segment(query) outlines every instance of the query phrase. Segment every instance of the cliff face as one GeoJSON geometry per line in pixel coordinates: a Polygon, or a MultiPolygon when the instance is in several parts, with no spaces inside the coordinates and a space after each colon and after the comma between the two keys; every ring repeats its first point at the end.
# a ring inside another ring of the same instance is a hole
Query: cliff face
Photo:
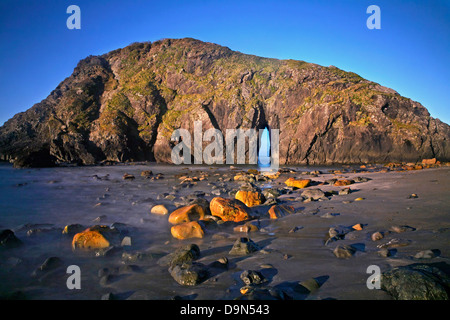
{"type": "Polygon", "coordinates": [[[170,138],[174,129],[184,128],[193,133],[194,120],[203,120],[203,130],[213,127],[222,130],[237,128],[271,128],[280,130],[280,164],[318,164],[404,161],[411,162],[435,157],[442,161],[450,161],[450,126],[432,117],[422,105],[400,95],[394,91],[334,67],[325,67],[301,61],[271,59],[242,54],[221,46],[192,39],[166,40],[150,43],[137,43],[101,56],[89,57],[80,62],[71,76],[64,80],[48,97],[25,112],[17,114],[0,128],[0,158],[14,162],[16,166],[44,166],[63,163],[93,164],[104,160],[119,161],[151,161],[170,162],[171,145],[170,138]]]}

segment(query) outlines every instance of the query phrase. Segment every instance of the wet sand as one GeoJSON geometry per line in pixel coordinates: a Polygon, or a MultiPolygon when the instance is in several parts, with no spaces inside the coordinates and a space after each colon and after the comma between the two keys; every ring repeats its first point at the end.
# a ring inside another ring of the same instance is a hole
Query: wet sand
{"type": "MultiPolygon", "coordinates": [[[[369,290],[366,285],[368,265],[378,265],[382,272],[396,266],[406,265],[416,262],[449,262],[450,254],[450,167],[432,168],[421,170],[381,172],[352,172],[347,168],[341,168],[342,174],[329,173],[327,168],[289,167],[297,172],[284,172],[275,180],[254,182],[260,188],[285,188],[284,181],[290,177],[309,178],[318,184],[329,179],[365,177],[371,180],[350,185],[352,192],[347,195],[331,195],[320,201],[301,202],[299,198],[303,188],[278,197],[278,203],[294,206],[296,213],[273,221],[263,214],[259,220],[261,230],[247,234],[232,231],[235,224],[229,223],[207,228],[203,239],[176,240],[171,235],[167,217],[150,214],[151,206],[164,203],[171,212],[182,197],[200,191],[206,192],[205,199],[210,200],[217,195],[211,193],[213,183],[220,190],[224,189],[220,197],[231,198],[228,192],[239,188],[242,182],[232,180],[235,174],[248,167],[232,170],[228,167],[178,167],[152,164],[144,165],[34,169],[14,169],[8,165],[0,165],[1,229],[11,229],[23,243],[19,248],[0,249],[0,296],[33,299],[100,299],[104,294],[111,293],[118,299],[171,299],[176,296],[188,299],[234,299],[242,296],[239,289],[245,285],[239,277],[244,270],[259,270],[267,279],[266,288],[289,288],[290,284],[314,278],[322,285],[312,293],[296,294],[294,299],[392,299],[387,293],[381,290],[369,290]],[[132,242],[131,247],[123,247],[126,252],[147,252],[153,254],[153,259],[132,263],[133,267],[126,267],[120,253],[107,257],[96,257],[90,252],[74,252],[71,247],[72,237],[60,233],[65,225],[77,223],[87,227],[97,224],[110,225],[116,222],[124,223],[132,242]],[[229,269],[211,273],[207,280],[194,287],[180,286],[158,260],[182,245],[196,243],[202,252],[198,262],[207,265],[224,256],[229,260],[229,269]],[[228,254],[235,240],[246,235],[260,246],[261,250],[243,257],[235,257],[228,254]],[[66,267],[75,264],[81,268],[81,290],[69,290],[66,285],[66,267]],[[363,230],[355,230],[346,234],[344,239],[326,243],[330,227],[350,227],[359,223],[363,230]],[[394,238],[401,239],[405,246],[397,247],[390,257],[380,257],[378,246],[394,238]],[[349,259],[339,259],[332,252],[339,243],[351,245],[358,250],[349,259]],[[58,257],[62,262],[54,270],[32,274],[48,257],[58,257]],[[391,232],[379,241],[372,241],[371,236],[375,231],[385,232],[393,226],[406,226],[414,228],[401,233],[391,232]],[[173,186],[180,185],[179,175],[199,176],[205,173],[205,180],[174,190],[173,186]],[[431,259],[415,259],[414,254],[427,249],[439,249],[439,255],[431,259]],[[162,172],[163,179],[153,180],[140,176],[141,170],[153,170],[153,176],[162,172]],[[108,268],[113,275],[105,282],[98,276],[101,268],[108,268]],[[124,173],[134,174],[135,180],[122,180],[124,173]],[[317,176],[301,174],[315,170],[322,171],[317,176]],[[165,199],[163,193],[173,193],[175,199],[165,199]],[[300,228],[295,232],[288,232],[296,226],[300,228]]],[[[306,188],[319,188],[325,192],[338,191],[344,188],[325,184],[306,188]]],[[[255,215],[265,213],[270,205],[251,208],[255,215]]]]}

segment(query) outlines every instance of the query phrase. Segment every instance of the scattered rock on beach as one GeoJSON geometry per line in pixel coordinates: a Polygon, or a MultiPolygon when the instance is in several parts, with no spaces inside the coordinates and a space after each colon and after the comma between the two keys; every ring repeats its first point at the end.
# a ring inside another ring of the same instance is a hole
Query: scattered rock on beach
{"type": "Polygon", "coordinates": [[[151,170],[144,170],[141,172],[141,176],[142,176],[146,178],[151,177],[153,174],[151,170]]]}
{"type": "Polygon", "coordinates": [[[344,259],[352,257],[355,254],[356,250],[356,249],[349,245],[338,245],[334,250],[333,252],[336,257],[339,258],[344,258],[344,259]]]}
{"type": "Polygon", "coordinates": [[[197,285],[207,278],[208,274],[208,270],[204,265],[200,263],[193,262],[189,263],[177,264],[173,266],[169,267],[169,272],[175,281],[181,285],[186,286],[193,286],[197,285]]]}
{"type": "Polygon", "coordinates": [[[408,226],[391,226],[389,230],[396,233],[401,233],[409,231],[415,231],[416,229],[412,227],[408,226]]]}
{"type": "Polygon", "coordinates": [[[178,248],[173,252],[160,258],[157,263],[162,266],[173,266],[177,264],[189,263],[196,260],[200,257],[200,249],[197,244],[188,244],[182,246],[178,248]]]}
{"type": "Polygon", "coordinates": [[[165,205],[156,205],[152,207],[150,212],[153,214],[160,215],[167,215],[169,212],[165,205]]]}
{"type": "Polygon", "coordinates": [[[339,191],[338,194],[341,195],[347,195],[351,193],[351,189],[348,187],[349,188],[345,188],[339,191]]]}
{"type": "Polygon", "coordinates": [[[247,213],[248,208],[241,201],[233,199],[227,199],[219,197],[216,197],[211,200],[210,205],[210,210],[212,215],[220,218],[224,221],[230,221],[239,222],[247,220],[250,218],[248,211],[247,213]]]}
{"type": "Polygon", "coordinates": [[[259,285],[265,282],[267,282],[267,280],[260,272],[253,270],[246,270],[241,273],[240,278],[246,285],[259,285]]]}
{"type": "Polygon", "coordinates": [[[256,190],[240,190],[235,194],[235,199],[239,200],[249,207],[257,206],[262,204],[265,202],[265,198],[263,194],[260,192],[256,190]]]}
{"type": "Polygon", "coordinates": [[[301,195],[302,197],[313,200],[326,199],[328,199],[323,191],[317,188],[313,188],[315,189],[308,189],[302,192],[301,195]]]}
{"type": "Polygon", "coordinates": [[[384,238],[383,234],[380,232],[376,232],[372,234],[371,237],[372,241],[376,241],[380,240],[384,238]]]}
{"type": "Polygon", "coordinates": [[[7,229],[0,231],[0,248],[14,248],[22,244],[22,241],[17,238],[14,233],[14,232],[8,229],[7,229]]]}
{"type": "Polygon", "coordinates": [[[257,244],[253,242],[250,238],[246,237],[242,237],[238,239],[237,239],[229,253],[230,255],[234,255],[243,256],[254,252],[259,250],[259,248],[257,244]]]}
{"type": "Polygon", "coordinates": [[[308,187],[311,183],[311,179],[296,179],[291,177],[285,181],[285,184],[290,187],[298,188],[300,189],[308,187]]]}
{"type": "Polygon", "coordinates": [[[192,204],[192,205],[182,207],[177,209],[170,214],[169,219],[168,218],[169,223],[176,225],[177,224],[194,221],[200,220],[204,219],[205,215],[205,212],[202,206],[196,204],[192,204]]]}
{"type": "Polygon", "coordinates": [[[416,259],[431,259],[436,257],[440,254],[440,250],[435,249],[433,250],[424,250],[417,253],[414,257],[416,259]]]}
{"type": "Polygon", "coordinates": [[[394,248],[406,246],[410,244],[412,242],[409,240],[405,239],[393,238],[387,242],[379,245],[377,247],[381,249],[382,248],[394,248]]]}
{"type": "Polygon", "coordinates": [[[196,221],[192,221],[190,222],[186,222],[172,226],[171,231],[171,233],[174,238],[182,240],[192,238],[203,238],[204,234],[203,226],[198,222],[196,221]]]}
{"type": "MultiPolygon", "coordinates": [[[[450,279],[449,275],[435,265],[431,264],[412,264],[412,265],[397,267],[381,274],[381,289],[389,293],[395,300],[449,300],[450,298],[448,292],[450,292],[450,279]]],[[[449,267],[445,264],[447,269],[449,267]]]]}
{"type": "Polygon", "coordinates": [[[131,180],[135,179],[135,176],[131,174],[125,173],[122,178],[124,179],[122,180],[131,180]]]}
{"type": "Polygon", "coordinates": [[[87,228],[79,224],[71,224],[65,226],[62,232],[62,234],[72,235],[72,236],[77,233],[81,232],[87,228]]]}
{"type": "Polygon", "coordinates": [[[334,186],[345,186],[350,185],[354,183],[354,181],[349,179],[341,179],[343,180],[338,180],[334,182],[334,186]]]}
{"type": "Polygon", "coordinates": [[[111,245],[111,241],[116,240],[119,233],[119,231],[113,228],[110,228],[106,226],[101,226],[98,225],[91,227],[82,232],[78,233],[73,237],[72,246],[73,249],[103,249],[108,247],[111,245]]]}
{"type": "Polygon", "coordinates": [[[294,213],[295,211],[293,207],[292,206],[284,205],[272,205],[268,211],[271,220],[272,219],[277,219],[294,213]]]}
{"type": "Polygon", "coordinates": [[[245,223],[245,224],[234,227],[233,230],[235,232],[245,232],[245,233],[258,231],[259,230],[258,221],[249,221],[245,223]]]}
{"type": "Polygon", "coordinates": [[[436,164],[437,160],[436,158],[433,158],[429,159],[422,159],[422,164],[427,165],[429,165],[436,164]]]}

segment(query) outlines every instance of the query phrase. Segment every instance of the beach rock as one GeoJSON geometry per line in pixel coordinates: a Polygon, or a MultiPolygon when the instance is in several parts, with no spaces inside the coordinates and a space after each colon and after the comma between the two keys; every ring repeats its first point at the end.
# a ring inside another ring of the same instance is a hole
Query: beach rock
{"type": "Polygon", "coordinates": [[[267,280],[260,272],[253,270],[246,270],[241,273],[240,278],[246,285],[259,285],[263,283],[267,282],[267,280]]]}
{"type": "Polygon", "coordinates": [[[380,240],[384,238],[383,234],[380,232],[376,232],[372,234],[371,237],[372,241],[376,241],[380,240]]]}
{"type": "Polygon", "coordinates": [[[5,229],[0,232],[0,248],[14,248],[20,246],[23,242],[15,236],[14,232],[8,229],[5,229]]]}
{"type": "Polygon", "coordinates": [[[77,233],[79,233],[86,229],[87,228],[79,224],[71,224],[65,226],[62,232],[62,234],[73,235],[77,233]]]}
{"type": "Polygon", "coordinates": [[[344,239],[346,234],[350,232],[350,230],[349,228],[335,227],[331,227],[328,232],[330,238],[344,239]]]}
{"type": "Polygon", "coordinates": [[[230,255],[234,255],[243,256],[258,251],[259,249],[258,245],[251,240],[250,238],[246,237],[242,237],[238,239],[237,239],[233,245],[233,246],[229,253],[230,255]]]}
{"type": "Polygon", "coordinates": [[[291,177],[285,181],[285,184],[290,187],[298,188],[300,189],[308,187],[311,183],[311,179],[296,179],[291,177]]]}
{"type": "Polygon", "coordinates": [[[222,257],[217,260],[210,263],[207,267],[209,269],[213,269],[214,271],[212,272],[217,272],[217,270],[222,270],[222,271],[227,270],[228,270],[229,264],[229,262],[227,258],[226,257],[222,257]],[[214,270],[215,268],[216,270],[214,270]]]}
{"type": "Polygon", "coordinates": [[[392,256],[394,254],[395,250],[395,249],[382,248],[377,252],[379,256],[386,258],[392,256]]]}
{"type": "MultiPolygon", "coordinates": [[[[437,267],[437,264],[410,264],[412,265],[397,267],[381,274],[381,289],[389,293],[395,300],[449,300],[450,284],[450,277],[444,271],[437,267]]],[[[448,266],[446,263],[445,266],[448,271],[448,266]]]]}
{"type": "Polygon", "coordinates": [[[45,272],[53,270],[59,267],[63,264],[62,260],[58,257],[49,257],[39,266],[35,273],[36,275],[40,272],[45,272]]]}
{"type": "Polygon", "coordinates": [[[277,189],[269,188],[268,189],[264,189],[262,192],[266,200],[279,197],[281,194],[277,189]]]}
{"type": "Polygon", "coordinates": [[[169,212],[165,205],[156,205],[152,207],[150,212],[153,214],[162,215],[167,215],[169,212]]]}
{"type": "Polygon", "coordinates": [[[354,183],[354,181],[349,179],[341,179],[343,180],[339,180],[335,181],[334,186],[345,186],[350,185],[354,183]]]}
{"type": "Polygon", "coordinates": [[[121,244],[122,248],[124,246],[130,246],[132,245],[131,238],[132,237],[127,236],[123,238],[121,244]]]}
{"type": "Polygon", "coordinates": [[[311,278],[309,279],[301,282],[298,284],[302,286],[311,293],[319,289],[320,288],[320,284],[313,278],[311,278]]]}
{"type": "Polygon", "coordinates": [[[94,250],[96,258],[97,257],[110,257],[118,255],[122,253],[123,252],[123,248],[118,246],[111,245],[111,246],[103,248],[98,248],[94,250]]]}
{"type": "Polygon", "coordinates": [[[411,242],[411,240],[395,238],[393,238],[387,242],[376,246],[379,248],[394,248],[406,246],[410,244],[411,242]]]}
{"type": "Polygon", "coordinates": [[[72,249],[92,249],[105,248],[110,246],[109,242],[100,232],[96,231],[85,231],[76,234],[73,239],[72,244],[72,249]]]}
{"type": "Polygon", "coordinates": [[[244,232],[246,233],[251,232],[255,232],[259,230],[258,222],[256,221],[249,221],[244,224],[245,225],[240,225],[233,228],[233,231],[236,232],[244,232]]]}
{"type": "Polygon", "coordinates": [[[145,177],[146,178],[147,178],[153,175],[152,171],[150,170],[144,170],[141,172],[141,176],[145,177]]]}
{"type": "Polygon", "coordinates": [[[250,217],[249,213],[247,212],[248,208],[241,201],[233,199],[227,199],[219,197],[216,197],[211,200],[210,205],[210,210],[212,215],[220,218],[224,221],[230,221],[239,222],[244,221],[249,219],[250,217]]]}
{"type": "Polygon", "coordinates": [[[208,274],[208,269],[202,264],[194,262],[190,263],[177,264],[169,267],[169,272],[175,281],[181,285],[186,286],[196,286],[207,278],[208,274]]]}
{"type": "Polygon", "coordinates": [[[432,158],[430,159],[424,159],[422,160],[422,164],[427,165],[431,165],[436,164],[437,160],[436,158],[432,158]]]}
{"type": "Polygon", "coordinates": [[[347,195],[351,193],[351,189],[349,188],[345,188],[341,190],[337,193],[340,195],[347,195]]]}
{"type": "Polygon", "coordinates": [[[301,196],[305,198],[314,200],[323,199],[327,199],[324,192],[321,190],[317,188],[312,188],[314,189],[308,189],[302,192],[301,195],[301,196]]]}
{"type": "Polygon", "coordinates": [[[106,215],[103,215],[99,216],[92,220],[94,222],[99,222],[104,221],[107,217],[106,215]]]}
{"type": "Polygon", "coordinates": [[[346,259],[351,257],[355,254],[356,250],[356,249],[349,245],[338,245],[334,250],[333,252],[336,257],[346,259]]]}
{"type": "Polygon", "coordinates": [[[325,183],[330,185],[334,185],[336,183],[337,179],[334,178],[332,179],[325,180],[325,183]]]}
{"type": "Polygon", "coordinates": [[[124,263],[135,263],[141,261],[149,261],[160,258],[165,254],[159,253],[141,252],[137,251],[139,252],[123,252],[121,258],[124,263]]]}
{"type": "Polygon", "coordinates": [[[396,233],[401,233],[409,231],[415,231],[416,229],[412,227],[408,226],[391,226],[389,230],[396,233]]]}
{"type": "Polygon", "coordinates": [[[134,180],[135,178],[135,176],[131,174],[125,173],[122,178],[124,179],[122,180],[134,180]]]}
{"type": "Polygon", "coordinates": [[[365,182],[366,182],[372,179],[364,177],[358,177],[360,176],[356,177],[352,180],[354,180],[354,182],[360,182],[358,183],[365,182]]]}
{"type": "Polygon", "coordinates": [[[284,205],[272,205],[268,211],[271,220],[272,219],[277,219],[286,216],[295,212],[294,208],[292,206],[284,205]]]}
{"type": "Polygon", "coordinates": [[[171,213],[168,220],[169,222],[170,223],[175,225],[187,222],[195,221],[204,219],[205,215],[205,213],[203,209],[200,205],[194,204],[191,205],[182,207],[177,209],[171,213]]]}
{"type": "Polygon", "coordinates": [[[264,195],[260,192],[255,190],[251,191],[240,190],[235,194],[235,199],[236,199],[244,203],[246,206],[251,207],[260,205],[264,203],[265,199],[264,195]]]}
{"type": "Polygon", "coordinates": [[[162,258],[162,264],[168,264],[169,266],[173,266],[178,264],[189,263],[196,260],[200,257],[200,248],[195,244],[188,244],[190,245],[185,245],[176,249],[175,251],[167,256],[162,258]]]}
{"type": "Polygon", "coordinates": [[[72,249],[103,249],[109,247],[111,244],[111,242],[117,242],[118,240],[119,231],[115,229],[105,226],[97,225],[89,228],[82,232],[75,234],[73,238],[72,245],[72,249]]]}
{"type": "Polygon", "coordinates": [[[440,250],[435,249],[433,250],[424,250],[417,253],[414,257],[416,259],[431,259],[436,257],[440,254],[440,250]]]}
{"type": "Polygon", "coordinates": [[[196,221],[190,221],[192,222],[187,222],[175,225],[171,228],[171,233],[174,238],[178,239],[183,240],[191,238],[203,238],[204,234],[204,231],[202,225],[198,224],[200,223],[196,221]]]}

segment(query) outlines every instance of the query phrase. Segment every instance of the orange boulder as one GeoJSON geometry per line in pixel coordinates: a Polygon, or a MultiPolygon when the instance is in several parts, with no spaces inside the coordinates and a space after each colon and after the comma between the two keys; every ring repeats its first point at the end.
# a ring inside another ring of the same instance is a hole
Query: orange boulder
{"type": "Polygon", "coordinates": [[[94,230],[92,231],[88,229],[80,233],[75,234],[72,243],[72,249],[97,249],[106,248],[110,246],[110,242],[98,231],[94,230]]]}
{"type": "Polygon", "coordinates": [[[282,205],[273,205],[269,210],[268,212],[271,219],[277,219],[293,213],[295,212],[294,208],[292,206],[282,205]]]}
{"type": "Polygon", "coordinates": [[[341,180],[337,180],[334,184],[334,186],[346,186],[354,183],[354,181],[352,180],[347,179],[343,179],[341,180]]]}
{"type": "Polygon", "coordinates": [[[173,226],[171,229],[171,233],[174,238],[182,240],[192,238],[203,238],[204,234],[204,232],[202,226],[196,221],[190,221],[192,222],[187,222],[173,226]]]}
{"type": "Polygon", "coordinates": [[[239,200],[245,204],[246,206],[251,207],[255,206],[260,205],[265,201],[265,198],[263,194],[258,191],[248,191],[240,190],[235,194],[235,199],[239,200]]]}
{"type": "Polygon", "coordinates": [[[298,180],[291,177],[285,181],[285,184],[288,186],[298,188],[304,188],[310,185],[311,181],[311,179],[300,179],[298,180]]]}
{"type": "Polygon", "coordinates": [[[424,159],[422,160],[422,164],[430,165],[431,164],[436,164],[437,160],[436,158],[431,158],[433,159],[424,159]]]}
{"type": "Polygon", "coordinates": [[[177,224],[194,221],[196,220],[200,220],[204,219],[205,215],[205,211],[204,210],[201,206],[197,204],[192,204],[194,205],[185,206],[177,209],[170,214],[168,221],[172,224],[177,224]]]}
{"type": "Polygon", "coordinates": [[[210,210],[212,215],[220,217],[224,221],[231,221],[238,222],[248,220],[250,217],[247,211],[248,209],[246,205],[239,200],[231,199],[227,199],[219,197],[216,197],[211,200],[210,205],[210,210]]]}

